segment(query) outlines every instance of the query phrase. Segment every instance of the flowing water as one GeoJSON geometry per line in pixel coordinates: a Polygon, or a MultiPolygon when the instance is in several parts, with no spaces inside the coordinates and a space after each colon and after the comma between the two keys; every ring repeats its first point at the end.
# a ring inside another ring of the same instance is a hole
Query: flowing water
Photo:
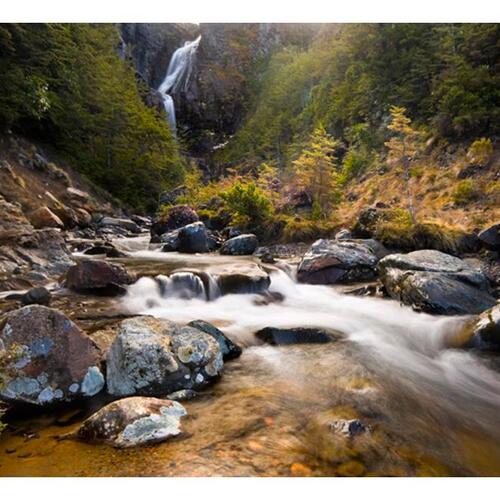
{"type": "Polygon", "coordinates": [[[188,41],[181,47],[175,51],[171,58],[165,78],[159,87],[158,90],[162,96],[165,108],[171,128],[175,133],[176,127],[176,119],[174,102],[171,94],[174,94],[182,90],[187,91],[191,79],[193,68],[195,55],[201,39],[201,34],[196,40],[188,41]]]}
{"type": "Polygon", "coordinates": [[[217,284],[197,279],[197,274],[184,270],[193,268],[209,275],[215,266],[254,261],[253,258],[171,254],[146,251],[137,238],[130,258],[121,261],[144,277],[130,287],[126,296],[111,306],[128,314],[148,314],[184,323],[200,318],[214,323],[245,349],[239,359],[225,363],[222,379],[193,400],[184,402],[189,415],[183,423],[185,434],[180,438],[159,445],[125,451],[67,440],[57,441],[56,437],[74,429],[82,419],[104,403],[96,400],[63,412],[16,421],[0,439],[0,475],[394,475],[500,475],[500,377],[498,357],[452,348],[466,318],[432,316],[415,312],[393,301],[342,294],[337,287],[297,284],[287,263],[267,268],[271,275],[271,290],[285,297],[281,302],[264,303],[255,294],[218,295],[217,284]],[[275,346],[263,345],[253,334],[265,326],[288,327],[315,327],[338,331],[341,339],[328,344],[275,346]],[[365,431],[350,437],[336,431],[338,422],[357,418],[365,427],[365,431]],[[177,279],[171,271],[183,268],[177,279]]]}

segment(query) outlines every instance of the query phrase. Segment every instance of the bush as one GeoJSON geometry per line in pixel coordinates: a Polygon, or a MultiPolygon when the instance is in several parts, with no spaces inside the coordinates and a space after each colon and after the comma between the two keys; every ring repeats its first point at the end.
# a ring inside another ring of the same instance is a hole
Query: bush
{"type": "Polygon", "coordinates": [[[372,161],[372,157],[365,149],[350,149],[345,156],[342,165],[342,172],[341,174],[342,182],[346,182],[357,177],[364,172],[370,165],[372,161]]]}
{"type": "Polygon", "coordinates": [[[491,158],[493,154],[493,145],[491,140],[487,138],[482,138],[474,141],[469,148],[467,154],[468,159],[474,164],[483,166],[487,165],[491,158]]]}
{"type": "Polygon", "coordinates": [[[256,186],[254,182],[243,183],[239,180],[236,184],[220,195],[233,215],[233,221],[237,224],[247,228],[252,227],[264,221],[274,213],[273,206],[266,193],[256,186]]]}
{"type": "Polygon", "coordinates": [[[453,200],[456,205],[465,205],[472,201],[476,198],[476,193],[474,187],[473,181],[469,179],[462,181],[458,183],[453,192],[452,196],[453,200]]]}

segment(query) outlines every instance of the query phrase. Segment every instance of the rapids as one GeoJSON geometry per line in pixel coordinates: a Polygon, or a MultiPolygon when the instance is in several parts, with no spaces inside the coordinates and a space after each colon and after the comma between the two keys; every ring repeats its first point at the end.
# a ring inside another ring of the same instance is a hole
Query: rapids
{"type": "Polygon", "coordinates": [[[343,294],[340,287],[297,284],[287,263],[266,267],[271,277],[270,291],[282,293],[283,301],[262,305],[255,294],[219,295],[212,289],[208,294],[204,282],[188,271],[171,276],[173,269],[196,269],[210,275],[211,267],[256,260],[251,257],[225,257],[217,255],[186,255],[149,251],[138,240],[133,244],[123,240],[121,249],[131,253],[122,263],[143,275],[113,307],[128,314],[147,314],[183,323],[199,318],[214,323],[234,341],[246,348],[239,359],[225,363],[222,379],[197,398],[183,403],[188,411],[184,438],[151,447],[124,451],[54,438],[74,427],[102,403],[96,402],[56,415],[43,415],[17,422],[0,439],[0,474],[69,475],[452,475],[500,475],[500,429],[497,423],[500,410],[500,380],[498,358],[453,347],[467,318],[432,316],[415,312],[394,301],[343,294]],[[253,334],[265,326],[326,328],[341,333],[342,339],[327,345],[264,346],[253,334]],[[358,418],[371,429],[367,434],[347,439],[332,432],[332,421],[358,418]],[[29,433],[36,433],[37,439],[27,439],[29,433]]]}

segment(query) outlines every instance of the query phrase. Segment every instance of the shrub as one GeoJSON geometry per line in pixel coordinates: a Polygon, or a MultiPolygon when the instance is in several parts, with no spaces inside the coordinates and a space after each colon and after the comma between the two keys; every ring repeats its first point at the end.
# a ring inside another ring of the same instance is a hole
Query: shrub
{"type": "Polygon", "coordinates": [[[361,174],[366,171],[372,161],[372,156],[364,149],[350,149],[345,156],[342,165],[341,181],[346,182],[357,177],[361,174]]]}
{"type": "Polygon", "coordinates": [[[462,181],[458,183],[453,192],[452,195],[453,200],[456,205],[464,205],[472,201],[476,198],[476,193],[474,187],[473,181],[469,179],[462,181]]]}
{"type": "Polygon", "coordinates": [[[482,138],[474,141],[469,148],[467,154],[467,158],[474,164],[483,166],[487,165],[491,158],[493,154],[493,146],[492,141],[488,138],[482,138]]]}
{"type": "Polygon", "coordinates": [[[338,225],[328,220],[316,220],[308,219],[296,216],[295,217],[282,215],[280,218],[284,225],[281,237],[281,239],[284,243],[297,242],[310,242],[320,238],[327,238],[332,236],[338,225]]]}
{"type": "Polygon", "coordinates": [[[273,206],[266,193],[255,185],[254,181],[245,183],[239,181],[220,195],[231,212],[234,216],[235,223],[245,227],[252,227],[262,222],[273,214],[273,206]]]}

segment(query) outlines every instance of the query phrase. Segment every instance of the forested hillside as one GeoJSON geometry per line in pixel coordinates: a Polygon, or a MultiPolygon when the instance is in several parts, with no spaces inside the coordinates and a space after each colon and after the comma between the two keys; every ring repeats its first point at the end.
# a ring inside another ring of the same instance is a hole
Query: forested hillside
{"type": "Polygon", "coordinates": [[[144,98],[148,90],[136,79],[132,66],[123,62],[118,56],[119,36],[117,27],[110,25],[72,24],[4,24],[0,28],[0,126],[3,130],[33,137],[55,147],[84,174],[94,182],[125,202],[140,209],[153,209],[162,190],[177,184],[182,179],[183,163],[176,143],[163,116],[156,110],[145,105],[144,98]]]}

